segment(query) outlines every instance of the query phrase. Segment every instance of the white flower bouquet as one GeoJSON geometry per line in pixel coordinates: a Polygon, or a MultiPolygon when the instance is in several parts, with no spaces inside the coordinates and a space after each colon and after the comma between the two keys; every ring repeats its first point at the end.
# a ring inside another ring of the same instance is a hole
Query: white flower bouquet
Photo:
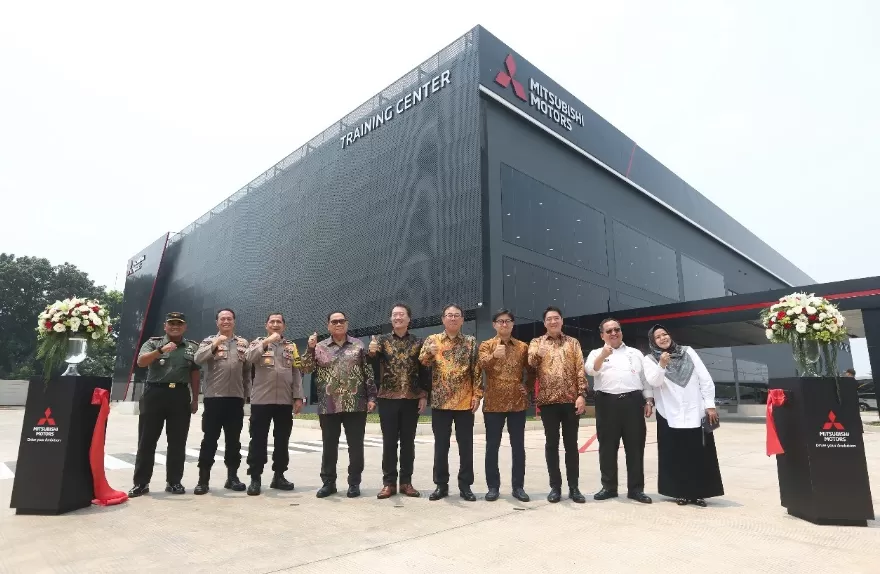
{"type": "Polygon", "coordinates": [[[837,308],[825,298],[805,293],[796,293],[780,298],[778,302],[763,310],[760,316],[768,340],[774,343],[787,343],[792,346],[795,360],[803,372],[815,374],[811,366],[819,360],[819,350],[824,351],[825,361],[825,371],[827,376],[837,376],[837,350],[848,338],[844,318],[837,308]]]}
{"type": "Polygon", "coordinates": [[[47,305],[44,311],[38,315],[37,326],[38,345],[37,358],[44,361],[44,377],[48,380],[52,371],[64,358],[68,341],[73,336],[85,337],[90,343],[103,344],[108,340],[112,331],[108,311],[97,300],[81,299],[74,297],[47,305]]]}

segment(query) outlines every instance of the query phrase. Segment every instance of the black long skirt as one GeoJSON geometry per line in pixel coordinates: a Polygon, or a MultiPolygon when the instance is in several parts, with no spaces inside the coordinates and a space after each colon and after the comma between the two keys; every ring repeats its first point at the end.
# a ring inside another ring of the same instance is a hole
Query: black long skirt
{"type": "Polygon", "coordinates": [[[659,463],[658,490],[661,495],[673,498],[691,499],[703,499],[720,496],[724,494],[713,433],[704,433],[701,427],[684,429],[671,428],[665,418],[657,412],[656,417],[657,421],[658,451],[659,463]]]}

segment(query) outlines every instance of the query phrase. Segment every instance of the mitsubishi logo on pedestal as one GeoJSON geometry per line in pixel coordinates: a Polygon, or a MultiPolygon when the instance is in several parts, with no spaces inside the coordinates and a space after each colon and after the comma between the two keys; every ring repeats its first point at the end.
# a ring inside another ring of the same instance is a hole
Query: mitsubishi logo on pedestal
{"type": "Polygon", "coordinates": [[[830,410],[828,417],[828,421],[822,426],[823,430],[831,430],[832,428],[838,430],[844,430],[844,426],[840,423],[836,421],[836,416],[834,412],[830,410]]]}
{"type": "Polygon", "coordinates": [[[524,101],[528,101],[524,87],[522,83],[515,79],[516,69],[516,63],[511,53],[509,54],[504,61],[506,71],[502,70],[496,75],[495,82],[505,88],[512,84],[513,85],[513,89],[517,97],[524,101]]]}
{"type": "Polygon", "coordinates": [[[54,418],[52,418],[52,413],[50,408],[47,408],[44,413],[43,417],[38,420],[37,426],[42,426],[46,425],[51,426],[55,426],[56,424],[54,418]]]}

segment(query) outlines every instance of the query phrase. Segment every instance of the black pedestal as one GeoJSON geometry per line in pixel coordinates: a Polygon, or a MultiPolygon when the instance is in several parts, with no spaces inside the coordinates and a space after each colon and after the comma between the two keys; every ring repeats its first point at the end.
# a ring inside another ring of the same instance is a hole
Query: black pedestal
{"type": "Polygon", "coordinates": [[[89,460],[90,445],[100,406],[92,405],[91,400],[95,388],[111,389],[110,377],[80,377],[59,377],[46,383],[42,378],[30,379],[10,507],[16,509],[16,514],[56,515],[89,506],[94,495],[92,475],[89,460]]]}
{"type": "Polygon", "coordinates": [[[793,378],[770,380],[769,389],[784,389],[786,396],[785,404],[773,410],[777,431],[785,453],[776,457],[782,507],[787,508],[789,514],[816,524],[866,526],[874,517],[863,439],[863,427],[859,411],[856,380],[849,378],[839,378],[841,400],[838,402],[834,378],[793,378]]]}

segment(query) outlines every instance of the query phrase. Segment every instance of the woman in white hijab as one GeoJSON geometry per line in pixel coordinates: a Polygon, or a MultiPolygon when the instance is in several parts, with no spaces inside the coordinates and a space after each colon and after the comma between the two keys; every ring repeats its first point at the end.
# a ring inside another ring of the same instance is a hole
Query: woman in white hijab
{"type": "Polygon", "coordinates": [[[649,332],[650,353],[644,357],[644,371],[648,383],[660,392],[655,391],[655,403],[657,414],[658,454],[658,492],[662,495],[674,498],[679,505],[694,504],[701,507],[706,507],[705,499],[724,495],[713,433],[703,429],[719,422],[714,402],[715,390],[710,374],[693,348],[676,344],[665,328],[656,324],[649,332]]]}

